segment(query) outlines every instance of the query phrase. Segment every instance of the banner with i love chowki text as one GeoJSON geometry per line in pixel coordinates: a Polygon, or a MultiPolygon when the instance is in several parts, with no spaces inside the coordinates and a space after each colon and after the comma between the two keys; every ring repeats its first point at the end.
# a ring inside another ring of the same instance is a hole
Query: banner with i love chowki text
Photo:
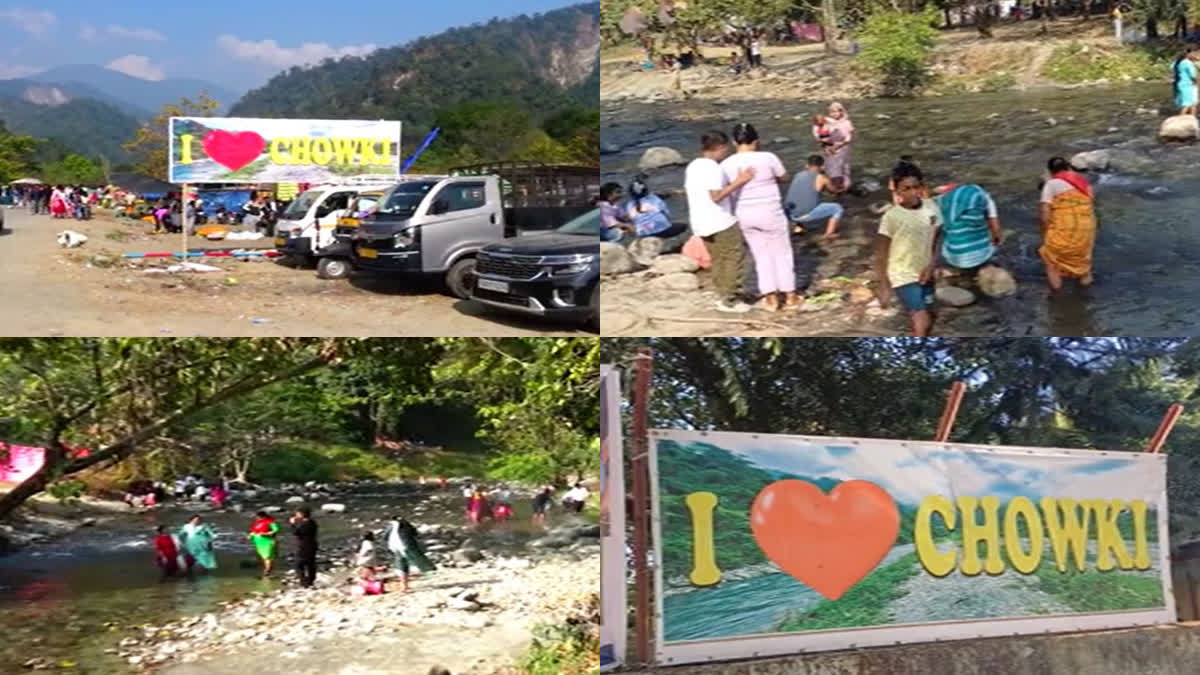
{"type": "Polygon", "coordinates": [[[1165,456],[1157,454],[948,444],[930,442],[658,430],[651,432],[653,501],[657,568],[657,657],[660,663],[678,663],[925,641],[1172,623],[1176,617],[1169,582],[1165,456]]]}
{"type": "Polygon", "coordinates": [[[177,184],[234,183],[326,183],[355,178],[394,178],[400,175],[401,122],[368,121],[176,117],[169,121],[169,181],[177,184]]]}

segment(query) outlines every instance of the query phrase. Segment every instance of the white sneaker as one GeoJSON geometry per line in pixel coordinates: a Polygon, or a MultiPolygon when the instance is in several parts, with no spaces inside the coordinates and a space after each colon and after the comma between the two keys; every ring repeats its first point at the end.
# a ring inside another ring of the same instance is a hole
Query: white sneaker
{"type": "Polygon", "coordinates": [[[731,304],[726,301],[719,301],[715,304],[718,311],[730,313],[745,313],[751,311],[752,308],[747,304],[741,301],[731,304]]]}

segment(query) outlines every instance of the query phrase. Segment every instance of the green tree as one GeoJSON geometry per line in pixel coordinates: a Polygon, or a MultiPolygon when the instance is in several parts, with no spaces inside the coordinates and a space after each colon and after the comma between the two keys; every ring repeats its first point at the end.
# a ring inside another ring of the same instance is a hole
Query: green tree
{"type": "Polygon", "coordinates": [[[58,161],[45,165],[42,171],[42,179],[50,184],[97,185],[104,183],[106,179],[106,175],[102,166],[91,159],[77,155],[71,154],[58,161]]]}
{"type": "Polygon", "coordinates": [[[937,38],[937,31],[934,27],[937,21],[936,12],[930,7],[921,13],[911,14],[895,10],[878,12],[869,17],[857,35],[862,48],[857,58],[862,62],[876,71],[882,78],[885,93],[889,95],[908,95],[920,89],[929,79],[929,60],[937,38]]]}
{"type": "Polygon", "coordinates": [[[169,120],[173,117],[204,117],[213,115],[220,107],[220,103],[210,98],[207,93],[201,92],[196,99],[184,98],[179,103],[164,105],[156,116],[150,120],[141,124],[134,136],[121,147],[134,157],[136,170],[144,175],[164,180],[168,178],[168,154],[169,148],[167,135],[169,120]]]}
{"type": "Polygon", "coordinates": [[[448,352],[434,373],[440,389],[449,397],[466,397],[476,405],[484,426],[480,435],[494,446],[493,470],[507,478],[536,481],[557,480],[590,472],[598,465],[599,453],[593,443],[599,431],[596,385],[601,341],[587,338],[486,339],[446,341],[448,352]]]}
{"type": "Polygon", "coordinates": [[[39,142],[32,137],[17,135],[10,133],[0,123],[0,183],[6,183],[22,177],[30,172],[34,166],[34,156],[39,142]]]}

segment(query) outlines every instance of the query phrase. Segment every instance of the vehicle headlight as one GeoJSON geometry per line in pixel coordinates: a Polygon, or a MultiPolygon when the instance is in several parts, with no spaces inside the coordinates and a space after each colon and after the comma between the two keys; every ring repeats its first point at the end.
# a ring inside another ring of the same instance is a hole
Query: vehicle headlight
{"type": "Polygon", "coordinates": [[[395,235],[393,239],[394,246],[398,248],[407,248],[413,245],[414,240],[410,232],[406,231],[395,235]]]}
{"type": "Polygon", "coordinates": [[[579,274],[588,270],[595,260],[597,256],[588,254],[581,254],[579,255],[567,256],[555,261],[555,265],[545,268],[547,273],[553,276],[569,276],[579,274]]]}
{"type": "Polygon", "coordinates": [[[290,236],[293,237],[298,237],[302,234],[302,229],[300,228],[293,228],[290,232],[290,236]]]}
{"type": "Polygon", "coordinates": [[[557,267],[550,267],[546,268],[549,273],[554,276],[569,276],[579,274],[588,270],[590,263],[575,263],[570,265],[557,267]]]}

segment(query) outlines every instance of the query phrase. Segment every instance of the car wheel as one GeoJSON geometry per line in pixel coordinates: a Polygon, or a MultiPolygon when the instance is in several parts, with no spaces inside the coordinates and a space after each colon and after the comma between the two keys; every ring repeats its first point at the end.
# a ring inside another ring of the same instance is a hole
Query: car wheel
{"type": "Polygon", "coordinates": [[[317,266],[317,276],[322,279],[331,280],[343,279],[349,277],[352,269],[349,261],[343,258],[327,257],[323,257],[319,259],[317,266]]]}
{"type": "Polygon", "coordinates": [[[452,295],[461,299],[469,299],[470,293],[474,286],[476,261],[473,257],[457,261],[449,270],[446,275],[446,285],[452,295]]]}
{"type": "Polygon", "coordinates": [[[592,291],[591,299],[589,303],[590,315],[588,319],[588,324],[595,332],[600,333],[600,289],[597,285],[592,291]]]}

